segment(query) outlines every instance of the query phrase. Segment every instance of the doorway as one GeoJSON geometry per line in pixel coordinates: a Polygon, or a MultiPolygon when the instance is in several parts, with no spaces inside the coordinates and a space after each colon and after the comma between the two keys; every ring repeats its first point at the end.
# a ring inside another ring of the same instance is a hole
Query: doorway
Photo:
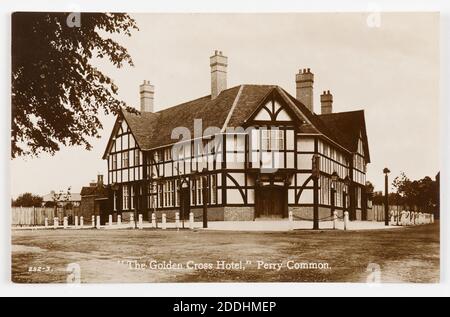
{"type": "Polygon", "coordinates": [[[286,188],[282,186],[265,186],[259,188],[257,193],[256,204],[255,216],[258,218],[282,218],[285,216],[286,194],[286,188]]]}

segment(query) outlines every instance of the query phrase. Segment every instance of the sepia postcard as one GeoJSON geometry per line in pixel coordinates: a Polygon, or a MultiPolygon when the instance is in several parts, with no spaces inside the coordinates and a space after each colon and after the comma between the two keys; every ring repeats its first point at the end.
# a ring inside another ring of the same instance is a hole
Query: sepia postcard
{"type": "Polygon", "coordinates": [[[440,73],[439,12],[214,13],[13,12],[11,16],[11,281],[15,283],[197,283],[264,282],[440,283],[440,128],[439,79],[440,73]]]}

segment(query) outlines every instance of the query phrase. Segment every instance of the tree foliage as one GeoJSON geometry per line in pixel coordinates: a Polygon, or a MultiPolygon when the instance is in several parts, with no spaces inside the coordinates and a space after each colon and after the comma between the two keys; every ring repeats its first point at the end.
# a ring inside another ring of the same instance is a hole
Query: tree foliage
{"type": "Polygon", "coordinates": [[[411,180],[407,177],[405,173],[401,173],[401,175],[395,178],[392,184],[396,188],[397,194],[402,200],[402,204],[412,208],[415,206],[422,210],[426,212],[434,211],[438,205],[439,191],[439,187],[438,183],[427,176],[421,179],[417,180],[411,180]]]}
{"type": "Polygon", "coordinates": [[[96,137],[102,125],[97,116],[102,109],[105,114],[115,113],[126,104],[117,98],[118,88],[111,79],[92,64],[92,58],[106,58],[116,67],[121,68],[124,64],[133,65],[132,59],[125,48],[108,36],[115,34],[130,36],[133,29],[137,29],[135,21],[128,14],[110,13],[81,13],[80,18],[80,27],[67,24],[68,13],[27,13],[19,12],[12,15],[12,112],[11,153],[13,158],[22,155],[36,155],[42,152],[54,153],[60,149],[60,145],[68,146],[81,145],[88,149],[92,148],[87,137],[96,137]]]}
{"type": "Polygon", "coordinates": [[[12,206],[19,207],[39,207],[42,205],[43,199],[42,197],[38,195],[34,195],[31,193],[24,193],[20,195],[16,199],[12,201],[12,206]]]}

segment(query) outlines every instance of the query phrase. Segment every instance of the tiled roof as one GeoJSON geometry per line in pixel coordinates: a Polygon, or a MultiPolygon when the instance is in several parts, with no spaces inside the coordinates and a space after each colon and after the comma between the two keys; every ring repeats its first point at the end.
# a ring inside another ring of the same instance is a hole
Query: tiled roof
{"type": "Polygon", "coordinates": [[[81,192],[80,197],[83,196],[91,196],[104,197],[108,197],[108,188],[105,186],[83,186],[81,192]]]}
{"type": "Polygon", "coordinates": [[[321,133],[353,153],[356,149],[360,130],[366,138],[364,111],[358,111],[339,113],[335,113],[328,115],[318,115],[311,112],[300,102],[280,87],[273,85],[241,85],[222,91],[216,99],[211,99],[210,95],[153,113],[147,113],[135,114],[122,109],[122,114],[129,126],[141,149],[146,150],[171,144],[177,141],[171,138],[173,129],[177,127],[187,127],[193,134],[194,128],[194,119],[201,119],[203,132],[207,127],[217,127],[221,130],[227,121],[227,126],[236,127],[244,125],[245,120],[255,111],[263,99],[270,93],[275,90],[283,97],[297,116],[304,122],[300,127],[300,132],[307,133],[321,133]]]}
{"type": "MultiPolygon", "coordinates": [[[[194,128],[194,119],[202,119],[202,130],[208,127],[215,127],[222,129],[228,115],[241,86],[237,86],[232,88],[225,90],[215,99],[211,99],[210,95],[153,113],[134,114],[123,110],[122,112],[133,133],[138,143],[142,150],[146,150],[173,143],[177,141],[171,138],[173,129],[180,127],[187,127],[193,134],[194,128]]],[[[233,112],[230,122],[231,127],[235,122],[239,123],[235,126],[240,126],[245,118],[245,115],[250,114],[254,110],[258,103],[274,86],[255,86],[245,85],[239,97],[238,103],[233,112]]]]}
{"type": "Polygon", "coordinates": [[[352,152],[357,152],[358,140],[361,133],[366,142],[365,141],[366,148],[364,149],[367,161],[370,162],[370,155],[368,146],[364,112],[363,110],[343,112],[319,115],[319,117],[324,124],[339,138],[339,142],[344,145],[352,152]]]}

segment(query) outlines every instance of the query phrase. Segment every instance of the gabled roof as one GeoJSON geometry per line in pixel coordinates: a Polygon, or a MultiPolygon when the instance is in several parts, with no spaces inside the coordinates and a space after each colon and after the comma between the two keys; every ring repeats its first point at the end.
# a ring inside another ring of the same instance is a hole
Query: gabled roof
{"type": "MultiPolygon", "coordinates": [[[[171,138],[173,130],[178,127],[186,127],[193,133],[195,119],[201,119],[203,132],[207,127],[217,127],[221,130],[227,126],[234,127],[243,126],[245,122],[259,106],[265,97],[274,92],[279,94],[301,122],[299,129],[302,133],[322,134],[349,151],[356,152],[359,135],[363,132],[363,137],[367,139],[363,111],[358,111],[339,113],[335,113],[328,115],[318,115],[313,113],[303,104],[280,87],[275,85],[240,85],[222,91],[217,98],[211,99],[210,95],[153,113],[144,112],[139,114],[135,114],[122,109],[118,119],[124,118],[129,126],[141,150],[147,150],[172,144],[178,141],[171,138]]],[[[369,158],[368,146],[365,151],[369,158]]],[[[104,157],[108,154],[106,150],[104,157]]]]}
{"type": "Polygon", "coordinates": [[[364,112],[363,110],[344,112],[318,115],[319,117],[324,124],[340,139],[340,143],[345,145],[351,152],[356,152],[358,144],[359,137],[361,134],[364,141],[364,150],[367,162],[370,162],[370,156],[367,137],[364,112]]]}
{"type": "Polygon", "coordinates": [[[80,195],[80,201],[82,196],[89,196],[104,197],[108,197],[108,188],[105,186],[83,186],[80,195]]]}
{"type": "Polygon", "coordinates": [[[217,98],[212,100],[210,95],[153,113],[148,113],[134,114],[122,109],[122,114],[129,126],[141,149],[146,150],[174,143],[178,141],[171,138],[172,130],[178,127],[187,127],[193,134],[194,128],[194,119],[201,119],[203,130],[208,127],[216,127],[222,129],[236,99],[237,103],[233,110],[229,123],[230,126],[241,126],[246,117],[257,107],[261,99],[276,86],[254,85],[241,85],[222,91],[217,98]]]}

